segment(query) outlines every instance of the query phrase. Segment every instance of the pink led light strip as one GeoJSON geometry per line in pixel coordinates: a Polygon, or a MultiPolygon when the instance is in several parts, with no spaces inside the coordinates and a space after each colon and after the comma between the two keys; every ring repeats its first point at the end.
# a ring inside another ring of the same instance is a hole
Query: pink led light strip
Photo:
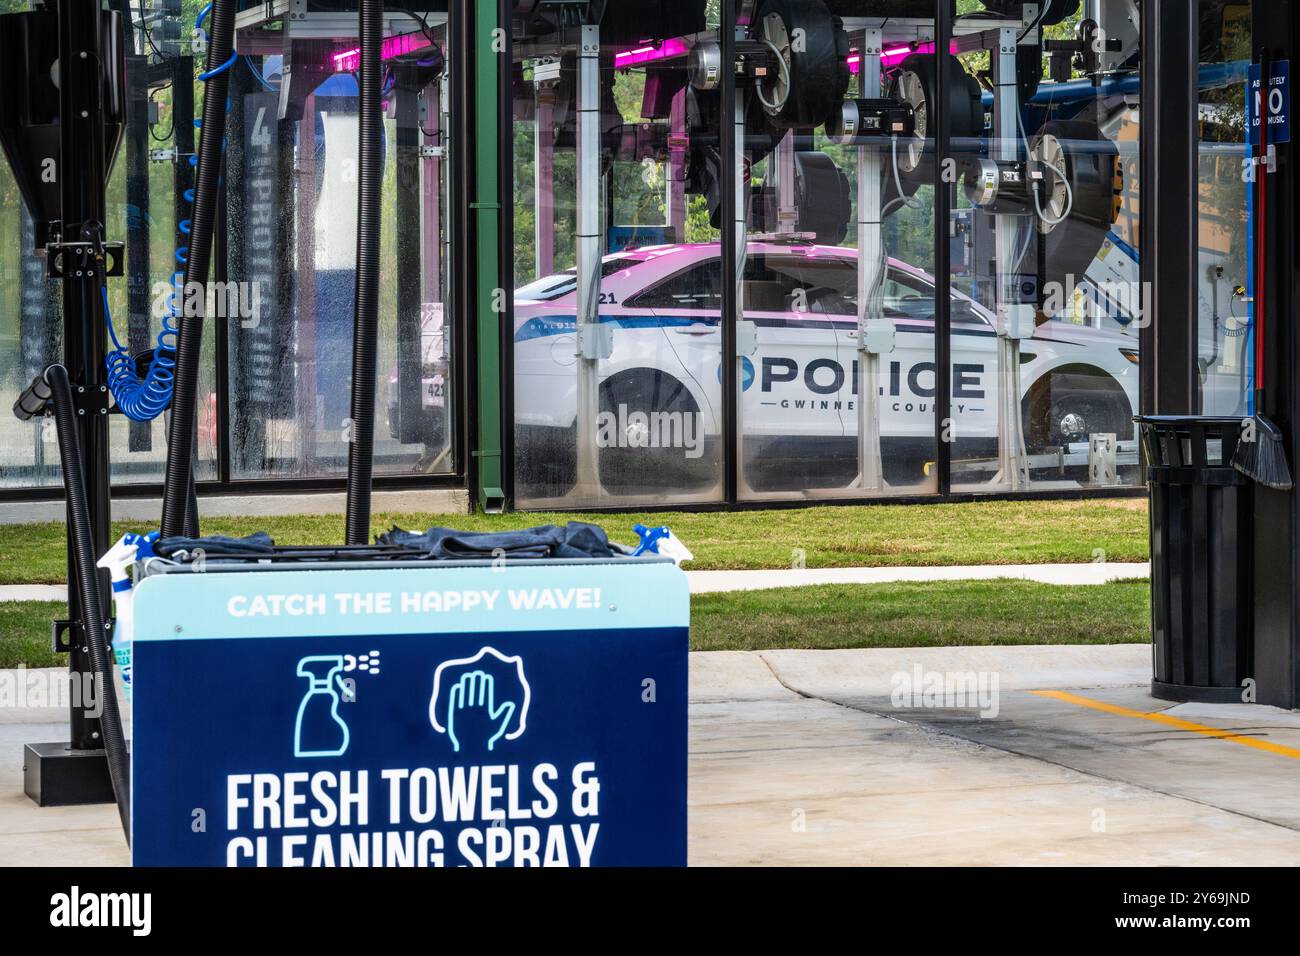
{"type": "MultiPolygon", "coordinates": [[[[432,46],[421,31],[384,38],[382,45],[381,59],[387,60],[413,53],[432,46]]],[[[341,52],[333,55],[336,72],[352,72],[359,69],[360,47],[341,52]]]]}
{"type": "Polygon", "coordinates": [[[680,56],[689,52],[689,45],[679,39],[668,39],[658,46],[650,44],[640,47],[616,53],[614,59],[617,68],[626,68],[643,63],[680,56]]]}
{"type": "MultiPolygon", "coordinates": [[[[617,68],[628,68],[644,63],[681,56],[689,52],[689,46],[681,39],[670,39],[657,46],[650,44],[616,53],[614,59],[617,68]]],[[[881,56],[882,67],[890,68],[914,53],[934,53],[934,44],[930,42],[913,45],[904,45],[885,49],[881,56]]],[[[859,69],[861,57],[860,53],[852,53],[847,60],[851,72],[856,74],[859,69]]],[[[955,42],[951,48],[952,52],[958,52],[955,42]]]]}
{"type": "MultiPolygon", "coordinates": [[[[934,54],[935,46],[933,42],[900,46],[883,50],[880,59],[882,68],[888,69],[900,63],[909,56],[915,53],[926,54],[934,54]]],[[[848,61],[851,73],[855,74],[859,72],[861,58],[861,54],[855,52],[849,56],[848,61]]],[[[959,52],[955,42],[950,45],[950,52],[955,53],[959,52]]]]}

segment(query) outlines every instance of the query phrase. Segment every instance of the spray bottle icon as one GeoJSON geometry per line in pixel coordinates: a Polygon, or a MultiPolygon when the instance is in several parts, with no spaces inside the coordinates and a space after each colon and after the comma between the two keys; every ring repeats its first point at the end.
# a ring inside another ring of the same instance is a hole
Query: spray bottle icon
{"type": "Polygon", "coordinates": [[[343,655],[313,655],[301,659],[297,665],[297,675],[308,679],[308,689],[298,708],[294,738],[294,754],[298,757],[318,757],[339,756],[347,750],[350,738],[349,728],[338,712],[340,701],[338,690],[347,690],[340,675],[344,665],[343,655]]]}

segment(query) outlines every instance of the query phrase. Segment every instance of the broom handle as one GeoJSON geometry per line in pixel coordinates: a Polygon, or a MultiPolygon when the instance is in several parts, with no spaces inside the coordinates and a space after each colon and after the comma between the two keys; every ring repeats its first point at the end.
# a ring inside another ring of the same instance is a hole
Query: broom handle
{"type": "Polygon", "coordinates": [[[1260,127],[1259,138],[1257,205],[1256,279],[1255,300],[1255,371],[1256,402],[1255,415],[1261,414],[1260,400],[1264,385],[1264,349],[1266,226],[1267,179],[1268,174],[1267,157],[1268,135],[1267,128],[1269,72],[1270,66],[1267,51],[1260,56],[1261,84],[1260,97],[1256,112],[1260,127]]]}

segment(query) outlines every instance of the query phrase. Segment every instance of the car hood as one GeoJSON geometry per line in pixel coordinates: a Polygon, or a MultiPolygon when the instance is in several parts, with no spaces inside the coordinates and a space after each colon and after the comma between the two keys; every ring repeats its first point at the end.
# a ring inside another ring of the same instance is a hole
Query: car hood
{"type": "Polygon", "coordinates": [[[1096,348],[1101,347],[1112,347],[1116,349],[1135,350],[1139,347],[1138,335],[1122,333],[1114,330],[1090,327],[1068,322],[1052,320],[1035,329],[1034,338],[1038,340],[1059,342],[1096,348]]]}

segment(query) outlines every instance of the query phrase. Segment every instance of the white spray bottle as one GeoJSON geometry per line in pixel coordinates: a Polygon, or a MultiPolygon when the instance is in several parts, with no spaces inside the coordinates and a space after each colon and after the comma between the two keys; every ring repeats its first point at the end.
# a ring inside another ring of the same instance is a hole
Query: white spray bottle
{"type": "Polygon", "coordinates": [[[144,543],[151,552],[150,543],[145,536],[127,533],[99,559],[96,566],[109,570],[111,580],[115,613],[115,626],[111,645],[115,661],[119,665],[128,702],[131,695],[131,641],[133,637],[133,585],[130,573],[131,566],[137,561],[140,545],[144,543]]]}
{"type": "Polygon", "coordinates": [[[693,554],[671,531],[667,526],[649,528],[639,523],[634,525],[633,531],[638,534],[641,540],[638,546],[632,553],[634,557],[650,553],[670,558],[679,566],[685,561],[693,561],[693,554]]]}

